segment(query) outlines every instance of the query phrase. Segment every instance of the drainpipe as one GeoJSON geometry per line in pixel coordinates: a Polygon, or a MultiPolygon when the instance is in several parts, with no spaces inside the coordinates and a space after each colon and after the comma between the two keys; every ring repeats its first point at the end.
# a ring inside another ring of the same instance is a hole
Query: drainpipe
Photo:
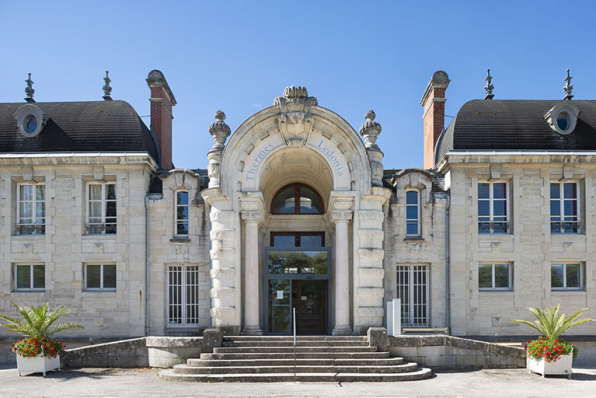
{"type": "Polygon", "coordinates": [[[149,318],[150,314],[149,307],[149,297],[150,275],[150,262],[149,258],[150,248],[149,223],[150,225],[149,214],[149,195],[146,195],[145,200],[145,209],[146,213],[145,216],[146,220],[145,243],[145,257],[146,261],[145,268],[145,275],[146,279],[145,283],[145,336],[149,336],[149,318]]]}
{"type": "Polygon", "coordinates": [[[450,306],[450,220],[450,190],[446,196],[447,201],[445,219],[446,228],[445,233],[445,252],[446,274],[446,326],[450,335],[451,331],[450,306]]]}
{"type": "Polygon", "coordinates": [[[150,302],[149,298],[150,298],[149,292],[150,290],[150,225],[149,202],[150,199],[159,199],[163,196],[159,194],[147,194],[145,198],[145,218],[146,222],[145,237],[145,336],[149,336],[150,322],[150,310],[149,306],[150,302]]]}

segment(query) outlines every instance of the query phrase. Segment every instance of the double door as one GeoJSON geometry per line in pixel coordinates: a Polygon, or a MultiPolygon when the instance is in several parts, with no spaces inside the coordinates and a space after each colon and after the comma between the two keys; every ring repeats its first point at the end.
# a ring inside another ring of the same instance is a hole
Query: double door
{"type": "Polygon", "coordinates": [[[265,249],[267,266],[266,275],[266,330],[268,334],[293,334],[294,311],[295,311],[296,333],[300,335],[313,335],[326,334],[328,330],[329,265],[330,249],[323,247],[323,234],[286,233],[276,234],[272,233],[272,246],[265,249]]]}

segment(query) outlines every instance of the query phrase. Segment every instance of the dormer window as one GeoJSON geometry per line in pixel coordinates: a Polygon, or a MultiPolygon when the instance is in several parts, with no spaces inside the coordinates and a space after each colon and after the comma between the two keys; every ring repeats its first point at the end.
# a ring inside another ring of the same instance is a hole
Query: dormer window
{"type": "Polygon", "coordinates": [[[17,121],[17,124],[21,133],[28,138],[32,138],[38,136],[45,125],[48,119],[42,110],[38,106],[31,104],[27,104],[22,106],[15,112],[14,116],[17,121]]]}
{"type": "Polygon", "coordinates": [[[574,131],[580,111],[576,106],[569,101],[565,101],[556,105],[547,112],[544,117],[553,130],[562,135],[566,135],[570,134],[574,131]]]}

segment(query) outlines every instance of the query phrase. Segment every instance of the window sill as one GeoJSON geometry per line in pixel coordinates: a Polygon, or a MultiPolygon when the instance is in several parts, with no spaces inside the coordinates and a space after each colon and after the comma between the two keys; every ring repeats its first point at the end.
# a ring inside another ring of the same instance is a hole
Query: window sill
{"type": "Polygon", "coordinates": [[[115,234],[83,234],[82,237],[84,239],[115,239],[117,235],[115,234]]]}
{"type": "Polygon", "coordinates": [[[10,293],[14,294],[18,294],[23,293],[27,294],[36,293],[44,293],[47,291],[44,289],[31,289],[29,290],[14,290],[10,293]]]}
{"type": "Polygon", "coordinates": [[[93,290],[85,289],[87,290],[83,290],[83,293],[116,293],[117,291],[117,289],[107,289],[99,290],[101,289],[93,290]]]}
{"type": "Polygon", "coordinates": [[[554,233],[556,234],[551,233],[551,241],[556,242],[577,242],[577,243],[586,241],[586,235],[583,233],[570,233],[564,234],[554,233]]]}
{"type": "Polygon", "coordinates": [[[479,293],[481,294],[486,293],[492,294],[493,293],[513,293],[513,289],[479,289],[479,293]]]}
{"type": "Polygon", "coordinates": [[[190,242],[190,238],[188,237],[175,237],[170,239],[170,242],[177,243],[188,243],[190,242]]]}
{"type": "Polygon", "coordinates": [[[554,294],[562,294],[560,293],[567,294],[584,294],[586,293],[586,289],[584,288],[580,288],[582,289],[551,289],[551,292],[554,294]]]}
{"type": "Polygon", "coordinates": [[[46,235],[44,234],[18,234],[12,235],[13,240],[14,239],[21,240],[36,239],[40,239],[45,238],[46,235]]]}
{"type": "Polygon", "coordinates": [[[404,238],[404,242],[415,242],[413,243],[424,241],[425,239],[421,236],[407,236],[404,238]]]}

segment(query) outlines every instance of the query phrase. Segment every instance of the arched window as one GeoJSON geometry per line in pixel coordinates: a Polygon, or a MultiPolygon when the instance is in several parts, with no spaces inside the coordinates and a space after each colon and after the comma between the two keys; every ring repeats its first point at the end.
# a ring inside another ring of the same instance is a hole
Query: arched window
{"type": "Polygon", "coordinates": [[[323,202],[319,194],[312,188],[304,184],[295,183],[286,186],[280,189],[273,198],[271,210],[271,214],[323,214],[324,212],[323,202]]]}
{"type": "Polygon", "coordinates": [[[420,207],[419,192],[415,190],[410,190],[406,192],[406,236],[420,236],[420,207]]]}

